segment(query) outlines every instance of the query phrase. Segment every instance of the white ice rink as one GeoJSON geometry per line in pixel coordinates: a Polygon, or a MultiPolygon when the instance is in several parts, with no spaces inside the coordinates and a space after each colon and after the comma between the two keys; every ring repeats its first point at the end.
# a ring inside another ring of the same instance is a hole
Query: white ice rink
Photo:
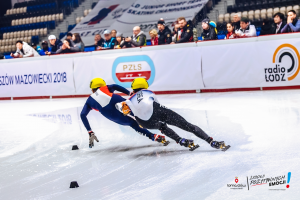
{"type": "Polygon", "coordinates": [[[108,120],[96,111],[91,111],[88,117],[92,127],[100,142],[95,144],[94,149],[88,149],[88,135],[80,119],[79,115],[86,99],[28,100],[0,101],[0,200],[49,199],[76,199],[80,200],[105,199],[123,200],[140,199],[162,200],[185,199],[194,200],[211,199],[300,199],[300,90],[241,92],[174,95],[162,95],[158,96],[160,103],[174,110],[183,116],[189,121],[199,126],[216,140],[223,140],[232,146],[226,153],[211,148],[207,143],[191,134],[175,128],[178,134],[184,137],[194,139],[201,147],[192,152],[172,141],[169,146],[165,147],[138,134],[129,127],[120,126],[108,120]],[[291,172],[290,188],[286,189],[286,183],[274,186],[267,184],[247,186],[247,176],[250,184],[251,176],[261,175],[265,178],[284,176],[286,181],[288,172],[291,172]],[[235,184],[235,177],[238,177],[238,184],[246,186],[241,189],[231,189],[227,184],[235,184]],[[80,187],[73,189],[69,188],[71,181],[77,181],[80,187]],[[70,150],[74,144],[79,145],[79,150],[75,151],[70,150]]]}

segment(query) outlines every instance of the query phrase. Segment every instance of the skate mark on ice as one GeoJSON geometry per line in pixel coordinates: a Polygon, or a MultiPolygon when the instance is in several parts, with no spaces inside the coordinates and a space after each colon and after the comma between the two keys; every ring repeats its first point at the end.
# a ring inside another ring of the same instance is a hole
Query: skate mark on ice
{"type": "Polygon", "coordinates": [[[93,152],[97,153],[102,152],[112,152],[110,153],[117,152],[122,152],[133,151],[135,150],[148,148],[155,147],[159,147],[162,145],[158,144],[154,144],[156,145],[151,145],[135,146],[122,146],[110,147],[110,148],[95,150],[91,152],[93,152]]]}
{"type": "Polygon", "coordinates": [[[221,152],[218,150],[196,150],[193,152],[192,152],[187,149],[183,150],[155,150],[148,153],[142,153],[133,155],[132,158],[145,157],[152,157],[169,156],[174,156],[184,154],[191,154],[204,153],[221,152]]]}

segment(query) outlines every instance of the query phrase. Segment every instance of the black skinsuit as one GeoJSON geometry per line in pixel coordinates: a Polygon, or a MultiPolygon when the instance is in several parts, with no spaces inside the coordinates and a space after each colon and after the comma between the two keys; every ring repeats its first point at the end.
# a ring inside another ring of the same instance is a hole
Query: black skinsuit
{"type": "Polygon", "coordinates": [[[153,113],[149,120],[145,121],[140,119],[136,116],[136,119],[139,124],[144,128],[151,129],[159,129],[162,133],[176,141],[177,143],[180,141],[181,137],[178,135],[171,129],[167,126],[167,124],[175,126],[180,128],[186,131],[194,133],[196,136],[208,142],[209,143],[212,139],[200,128],[188,122],[181,116],[175,112],[167,108],[156,102],[153,102],[153,113]]]}

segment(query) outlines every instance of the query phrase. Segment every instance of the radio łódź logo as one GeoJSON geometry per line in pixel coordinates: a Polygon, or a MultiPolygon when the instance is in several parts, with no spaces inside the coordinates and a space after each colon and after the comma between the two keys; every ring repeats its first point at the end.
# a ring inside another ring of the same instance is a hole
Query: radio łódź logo
{"type": "Polygon", "coordinates": [[[135,56],[129,56],[119,57],[114,61],[112,69],[112,77],[115,83],[120,85],[126,88],[130,88],[131,86],[132,81],[136,78],[145,78],[148,82],[149,86],[153,83],[155,76],[155,69],[154,64],[152,60],[149,56],[145,55],[137,55],[135,56]]]}
{"type": "Polygon", "coordinates": [[[274,65],[274,67],[270,68],[264,68],[266,82],[273,82],[290,81],[294,79],[298,75],[300,68],[299,64],[300,56],[298,51],[297,48],[290,44],[281,44],[275,51],[273,55],[273,59],[272,61],[274,65]]]}

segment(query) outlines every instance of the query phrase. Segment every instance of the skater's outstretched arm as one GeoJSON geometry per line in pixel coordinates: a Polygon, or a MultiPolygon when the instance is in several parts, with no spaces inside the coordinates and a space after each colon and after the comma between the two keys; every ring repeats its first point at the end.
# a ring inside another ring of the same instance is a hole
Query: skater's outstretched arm
{"type": "Polygon", "coordinates": [[[86,104],[85,104],[80,115],[82,121],[84,125],[87,130],[87,131],[91,131],[91,128],[87,118],[87,116],[91,110],[91,108],[86,104]]]}
{"type": "Polygon", "coordinates": [[[98,143],[99,141],[96,136],[94,132],[91,129],[90,125],[88,121],[87,116],[92,109],[87,103],[84,106],[80,115],[81,117],[81,119],[89,134],[89,148],[92,148],[94,145],[94,141],[95,139],[98,143]]]}
{"type": "Polygon", "coordinates": [[[125,88],[121,86],[116,84],[111,84],[113,85],[109,85],[107,86],[110,92],[113,93],[114,91],[118,91],[123,93],[127,95],[130,95],[130,91],[125,88]]]}
{"type": "Polygon", "coordinates": [[[147,137],[152,140],[154,134],[153,134],[149,131],[146,129],[141,128],[138,124],[138,123],[134,121],[130,126],[137,132],[142,135],[147,137]]]}

